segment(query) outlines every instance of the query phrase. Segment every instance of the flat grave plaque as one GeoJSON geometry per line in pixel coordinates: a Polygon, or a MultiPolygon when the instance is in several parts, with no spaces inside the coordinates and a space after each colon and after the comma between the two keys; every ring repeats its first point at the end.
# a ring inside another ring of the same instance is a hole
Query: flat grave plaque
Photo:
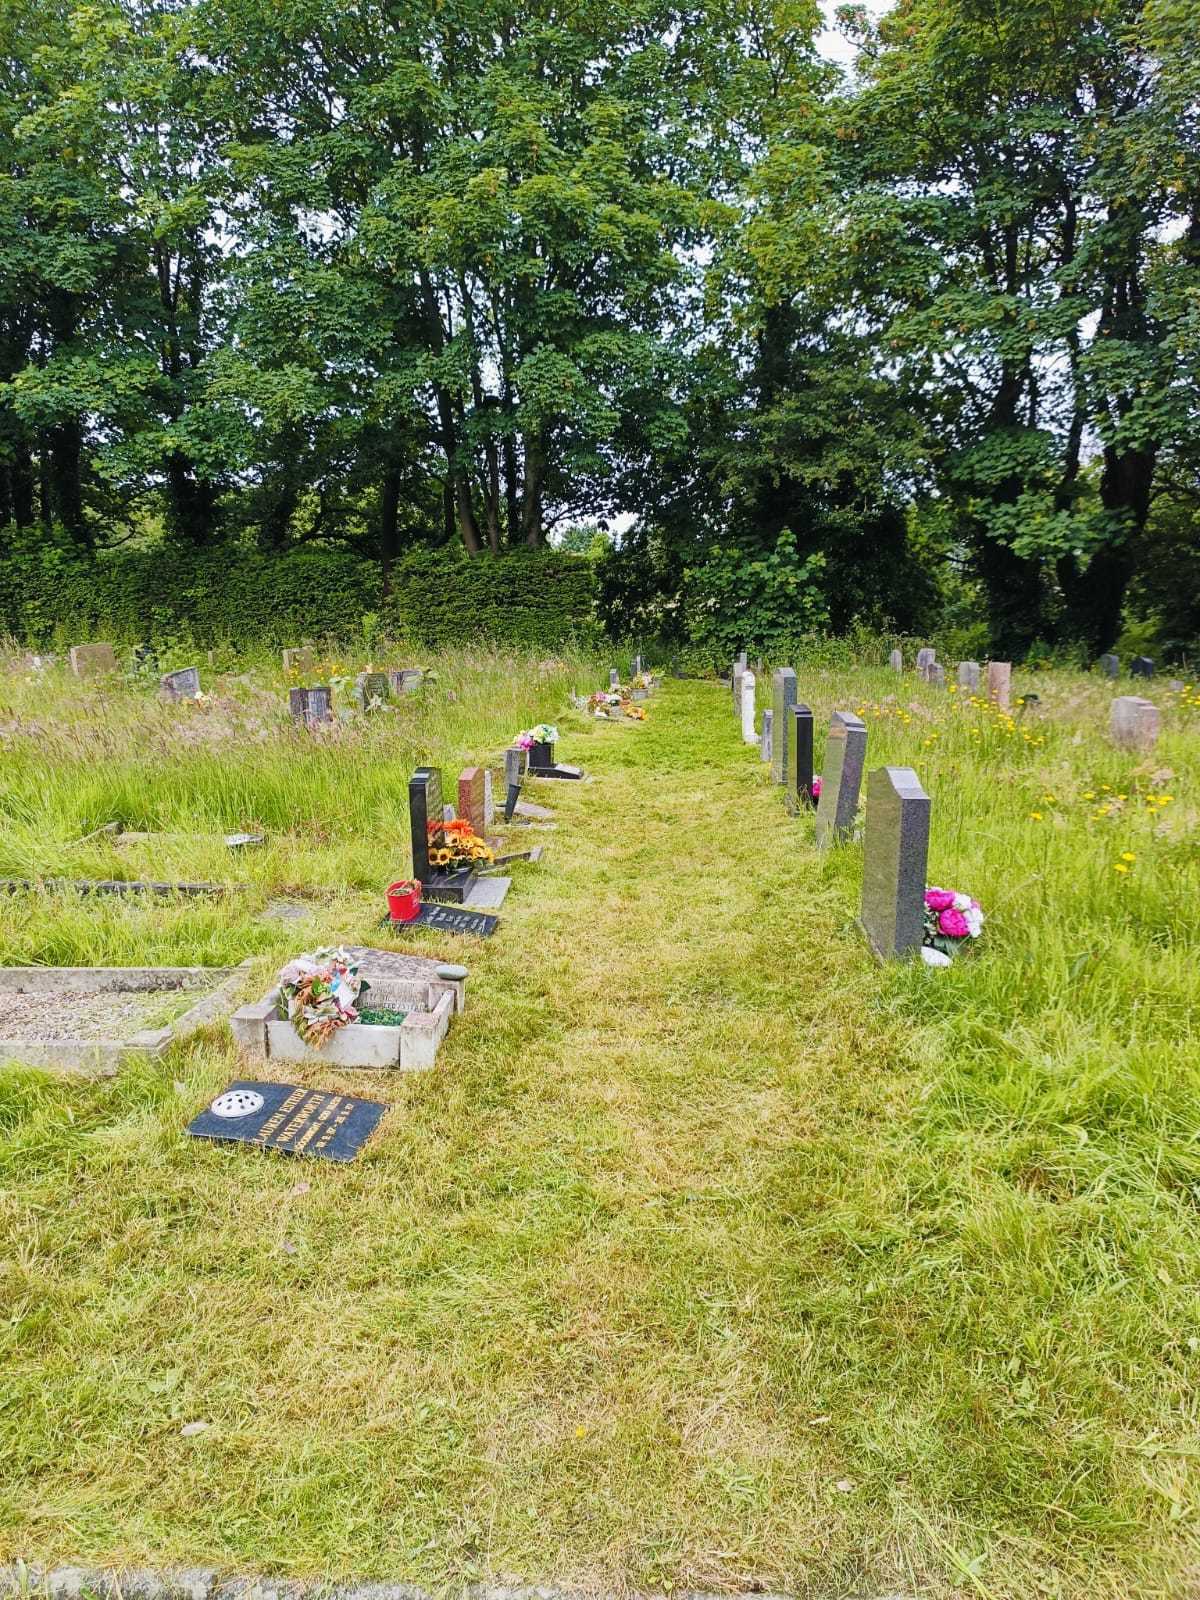
{"type": "Polygon", "coordinates": [[[193,1120],[185,1132],[190,1136],[225,1142],[239,1142],[294,1155],[303,1155],[337,1161],[349,1161],[355,1157],[388,1108],[385,1104],[353,1096],[264,1081],[240,1080],[233,1083],[193,1120]]]}
{"type": "Polygon", "coordinates": [[[416,918],[404,923],[394,922],[386,916],[383,924],[401,936],[418,927],[428,927],[440,932],[488,937],[494,933],[500,921],[500,916],[480,911],[465,910],[461,907],[424,902],[416,918]]]}

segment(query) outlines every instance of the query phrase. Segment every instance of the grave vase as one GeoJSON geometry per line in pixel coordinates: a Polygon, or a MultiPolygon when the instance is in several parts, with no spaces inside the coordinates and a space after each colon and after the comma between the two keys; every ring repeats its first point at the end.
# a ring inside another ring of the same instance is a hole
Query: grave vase
{"type": "Polygon", "coordinates": [[[387,892],[388,905],[390,919],[395,922],[410,922],[416,919],[420,912],[421,904],[421,892],[419,883],[414,888],[402,881],[390,886],[387,892]]]}

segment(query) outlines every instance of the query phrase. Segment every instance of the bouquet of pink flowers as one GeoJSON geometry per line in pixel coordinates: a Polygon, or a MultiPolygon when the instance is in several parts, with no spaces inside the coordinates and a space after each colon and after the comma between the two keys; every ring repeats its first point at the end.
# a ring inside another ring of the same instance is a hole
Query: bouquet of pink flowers
{"type": "Polygon", "coordinates": [[[521,731],[512,742],[518,747],[525,750],[530,749],[534,743],[556,743],[559,737],[557,727],[542,723],[531,729],[521,731]]]}
{"type": "Polygon", "coordinates": [[[949,956],[968,938],[977,938],[981,933],[984,916],[978,902],[966,894],[934,886],[927,888],[924,897],[924,944],[949,956]]]}
{"type": "Polygon", "coordinates": [[[811,791],[813,800],[819,800],[822,786],[822,780],[820,775],[815,775],[812,780],[811,791]]]}

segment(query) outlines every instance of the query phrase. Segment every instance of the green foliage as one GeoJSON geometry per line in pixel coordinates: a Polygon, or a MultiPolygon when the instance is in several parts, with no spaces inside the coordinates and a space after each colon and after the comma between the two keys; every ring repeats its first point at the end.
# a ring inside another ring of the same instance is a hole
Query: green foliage
{"type": "Polygon", "coordinates": [[[829,620],[821,579],[826,560],[818,551],[802,559],[797,558],[794,537],[785,529],[770,552],[750,559],[737,547],[715,546],[703,563],[685,573],[685,602],[689,636],[698,649],[710,651],[723,661],[730,661],[742,647],[770,655],[795,636],[820,629],[829,620]]]}
{"type": "Polygon", "coordinates": [[[595,617],[594,565],[586,557],[552,550],[513,552],[502,559],[474,558],[450,550],[412,552],[393,568],[391,593],[383,609],[385,630],[419,640],[431,647],[488,640],[549,649],[565,643],[598,643],[603,633],[595,617]]]}

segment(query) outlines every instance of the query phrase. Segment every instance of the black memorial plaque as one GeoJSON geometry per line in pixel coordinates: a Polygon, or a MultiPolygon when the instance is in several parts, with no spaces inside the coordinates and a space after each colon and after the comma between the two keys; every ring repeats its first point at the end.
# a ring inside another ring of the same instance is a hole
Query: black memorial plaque
{"type": "Polygon", "coordinates": [[[388,1108],[384,1103],[281,1083],[240,1080],[233,1083],[193,1120],[186,1130],[189,1136],[221,1141],[238,1142],[291,1154],[345,1162],[355,1157],[388,1108]]]}
{"type": "Polygon", "coordinates": [[[464,909],[460,906],[423,903],[417,917],[406,922],[395,921],[385,916],[383,924],[400,936],[417,927],[426,927],[441,932],[490,938],[501,920],[497,915],[464,909]]]}

